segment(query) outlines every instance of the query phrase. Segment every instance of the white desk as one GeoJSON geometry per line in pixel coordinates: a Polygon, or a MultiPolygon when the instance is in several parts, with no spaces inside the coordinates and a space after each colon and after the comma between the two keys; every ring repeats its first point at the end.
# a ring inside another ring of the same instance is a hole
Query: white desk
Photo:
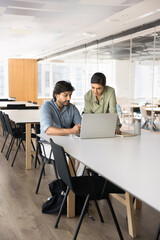
{"type": "Polygon", "coordinates": [[[72,135],[66,136],[51,136],[44,134],[40,134],[40,136],[47,141],[51,138],[58,144],[64,147],[65,151],[73,157],[94,170],[99,173],[106,178],[122,188],[126,191],[129,192],[141,200],[145,202],[154,208],[160,211],[160,149],[160,135],[148,132],[142,132],[142,136],[130,137],[120,137],[100,139],[86,139],[81,140],[79,139],[75,139],[72,135]]]}
{"type": "Polygon", "coordinates": [[[24,101],[0,101],[0,109],[4,109],[5,108],[6,110],[8,103],[10,105],[15,104],[13,105],[18,104],[16,105],[21,104],[25,104],[25,106],[30,107],[39,107],[40,105],[35,104],[26,102],[24,101]]]}
{"type": "MultiPolygon", "coordinates": [[[[160,211],[160,176],[159,172],[160,166],[160,157],[159,159],[160,151],[159,145],[160,143],[160,135],[155,134],[148,132],[142,132],[142,136],[130,137],[120,137],[100,139],[84,139],[82,140],[74,138],[72,135],[66,136],[51,136],[44,134],[40,134],[39,136],[47,141],[51,138],[58,144],[64,147],[65,151],[73,157],[89,167],[109,180],[115,184],[119,186],[139,199],[145,202],[154,208],[160,211]]],[[[134,221],[133,224],[133,229],[129,230],[130,236],[135,237],[136,235],[136,229],[134,232],[134,221]]],[[[131,204],[133,206],[132,201],[131,204]]]]}
{"type": "Polygon", "coordinates": [[[36,109],[32,110],[23,110],[19,109],[17,110],[3,110],[7,115],[8,113],[9,118],[16,123],[24,123],[26,126],[26,169],[31,169],[31,124],[34,123],[36,123],[35,124],[40,122],[40,110],[36,109]]]}

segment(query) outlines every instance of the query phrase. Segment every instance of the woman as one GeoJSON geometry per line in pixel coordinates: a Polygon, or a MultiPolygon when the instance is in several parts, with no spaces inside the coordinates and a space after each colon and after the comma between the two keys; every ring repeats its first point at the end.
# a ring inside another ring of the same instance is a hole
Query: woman
{"type": "MultiPolygon", "coordinates": [[[[116,99],[115,92],[114,88],[107,86],[106,85],[106,78],[104,74],[99,72],[98,72],[94,74],[91,79],[91,90],[88,91],[85,95],[85,100],[84,113],[110,113],[117,112],[116,105],[117,104],[116,99]]],[[[117,121],[116,134],[121,134],[120,127],[122,126],[118,117],[117,121]]]]}

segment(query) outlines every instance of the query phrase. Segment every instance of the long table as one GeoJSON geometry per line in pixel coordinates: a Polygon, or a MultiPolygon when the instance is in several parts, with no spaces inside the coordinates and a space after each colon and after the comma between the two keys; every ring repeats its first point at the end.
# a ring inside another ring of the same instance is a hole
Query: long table
{"type": "MultiPolygon", "coordinates": [[[[64,147],[65,151],[73,157],[103,176],[129,193],[141,200],[145,202],[160,212],[160,176],[159,172],[160,166],[159,153],[159,149],[160,135],[147,132],[142,132],[142,135],[134,137],[120,137],[100,139],[76,139],[73,135],[63,136],[54,136],[43,134],[38,135],[47,141],[51,138],[58,144],[64,147]]],[[[136,231],[129,231],[129,232],[132,237],[136,237],[136,231]]],[[[133,207],[132,200],[131,202],[130,202],[133,207]]]]}
{"type": "Polygon", "coordinates": [[[19,109],[17,110],[3,110],[7,115],[8,113],[9,118],[14,122],[17,124],[19,124],[24,123],[26,127],[26,169],[31,169],[31,124],[35,124],[40,123],[40,110],[36,109],[32,110],[23,110],[19,109]]]}

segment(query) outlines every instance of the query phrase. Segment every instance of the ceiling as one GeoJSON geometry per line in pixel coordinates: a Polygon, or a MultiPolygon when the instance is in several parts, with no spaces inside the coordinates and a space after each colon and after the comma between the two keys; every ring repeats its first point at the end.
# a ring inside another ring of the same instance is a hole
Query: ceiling
{"type": "Polygon", "coordinates": [[[132,28],[138,26],[160,19],[160,0],[78,0],[0,0],[0,30],[1,34],[0,41],[0,46],[1,58],[40,58],[83,44],[115,34],[132,28]]]}

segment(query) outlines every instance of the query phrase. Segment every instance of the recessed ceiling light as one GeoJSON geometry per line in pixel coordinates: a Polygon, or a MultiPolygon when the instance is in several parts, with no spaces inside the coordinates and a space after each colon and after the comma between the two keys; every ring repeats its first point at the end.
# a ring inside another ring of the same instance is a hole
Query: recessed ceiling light
{"type": "Polygon", "coordinates": [[[119,21],[118,17],[117,19],[106,19],[105,21],[106,23],[111,22],[118,22],[119,21]]]}
{"type": "Polygon", "coordinates": [[[95,37],[97,35],[92,33],[86,32],[82,32],[84,33],[79,33],[75,34],[78,36],[85,37],[95,37]]]}
{"type": "Polygon", "coordinates": [[[160,12],[160,9],[155,10],[157,11],[153,11],[145,14],[141,16],[137,17],[137,19],[142,19],[155,14],[159,12],[160,12]]]}

